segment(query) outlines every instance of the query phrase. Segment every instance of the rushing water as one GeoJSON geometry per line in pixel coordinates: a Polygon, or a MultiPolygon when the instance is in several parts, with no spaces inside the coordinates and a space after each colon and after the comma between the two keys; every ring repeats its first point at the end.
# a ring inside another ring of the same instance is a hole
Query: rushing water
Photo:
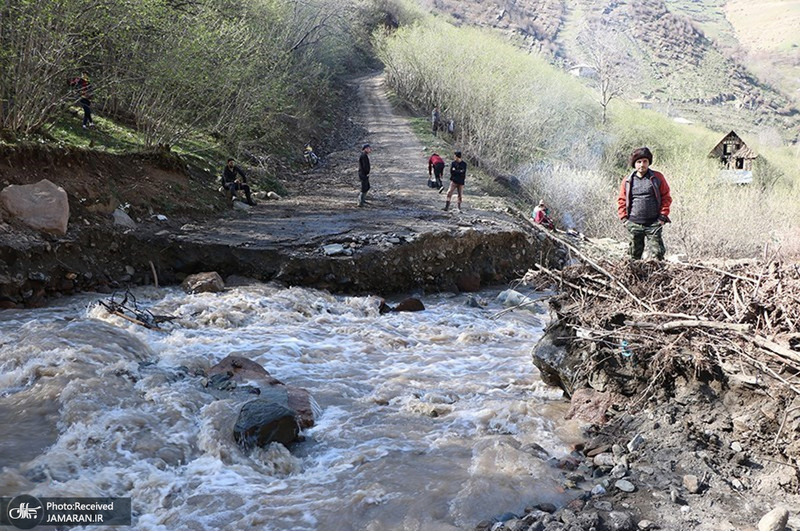
{"type": "Polygon", "coordinates": [[[0,495],[132,497],[135,530],[425,530],[472,529],[478,521],[506,512],[520,512],[528,503],[566,501],[554,471],[532,448],[537,444],[555,457],[566,454],[569,431],[560,432],[560,393],[542,386],[529,353],[542,331],[543,314],[524,310],[504,311],[495,291],[478,294],[481,305],[469,305],[467,295],[424,297],[425,312],[379,314],[375,297],[341,297],[314,290],[257,285],[231,289],[222,294],[187,295],[177,290],[143,289],[135,293],[141,307],[178,317],[162,331],[152,331],[107,314],[92,298],[77,298],[43,311],[0,311],[0,495]],[[244,453],[230,435],[238,413],[236,402],[216,399],[204,391],[202,376],[194,375],[232,353],[254,359],[284,383],[308,389],[321,408],[315,426],[304,433],[306,440],[289,450],[279,445],[244,453]]]}

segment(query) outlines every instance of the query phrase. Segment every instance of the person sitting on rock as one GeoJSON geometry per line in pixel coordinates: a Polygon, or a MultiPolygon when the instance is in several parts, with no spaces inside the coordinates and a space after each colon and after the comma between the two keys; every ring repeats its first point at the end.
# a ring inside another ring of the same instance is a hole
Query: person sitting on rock
{"type": "Polygon", "coordinates": [[[246,203],[251,206],[255,204],[251,198],[251,192],[248,184],[246,175],[240,167],[236,165],[234,159],[229,158],[222,174],[222,184],[228,194],[231,201],[236,199],[238,190],[243,190],[246,197],[246,203]]]}
{"type": "Polygon", "coordinates": [[[555,229],[554,223],[549,216],[549,212],[544,200],[540,200],[537,206],[533,209],[532,214],[533,222],[542,225],[551,230],[555,229]]]}

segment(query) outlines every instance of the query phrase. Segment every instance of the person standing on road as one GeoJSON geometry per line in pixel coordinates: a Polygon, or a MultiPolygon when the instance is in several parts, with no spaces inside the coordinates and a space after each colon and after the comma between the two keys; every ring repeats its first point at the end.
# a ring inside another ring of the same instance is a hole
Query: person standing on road
{"type": "Polygon", "coordinates": [[[649,169],[653,159],[651,152],[646,146],[633,151],[630,157],[630,165],[633,169],[632,173],[623,179],[620,188],[617,203],[619,220],[624,223],[630,235],[630,244],[629,249],[630,257],[637,260],[642,258],[646,239],[651,257],[660,260],[664,260],[665,248],[662,236],[663,225],[670,222],[669,216],[672,200],[669,186],[662,173],[649,169]]]}
{"type": "Polygon", "coordinates": [[[443,189],[442,178],[445,166],[445,162],[438,153],[434,152],[428,160],[429,183],[431,183],[430,177],[434,177],[434,181],[431,187],[435,187],[441,191],[443,189]]]}
{"type": "Polygon", "coordinates": [[[434,106],[431,116],[432,126],[432,132],[435,136],[441,125],[441,121],[440,112],[438,106],[434,106]]]}
{"type": "MultiPolygon", "coordinates": [[[[462,195],[465,182],[467,167],[466,162],[462,160],[462,154],[459,150],[454,152],[455,159],[450,166],[450,185],[447,194],[446,203],[443,210],[448,212],[453,192],[457,190],[457,210],[461,214],[462,195]]],[[[439,192],[443,192],[443,186],[439,192]]]]}
{"type": "Polygon", "coordinates": [[[367,143],[362,146],[362,152],[359,159],[359,168],[358,173],[361,185],[361,191],[358,198],[358,206],[360,207],[364,206],[366,199],[366,193],[370,190],[369,175],[371,168],[369,156],[371,152],[371,146],[367,143]]]}
{"type": "Polygon", "coordinates": [[[222,179],[222,185],[229,195],[231,202],[235,200],[237,195],[237,191],[241,190],[245,192],[246,199],[246,203],[251,206],[255,205],[251,198],[251,192],[248,184],[246,175],[240,167],[236,165],[234,159],[229,158],[226,165],[223,170],[222,179]]]}

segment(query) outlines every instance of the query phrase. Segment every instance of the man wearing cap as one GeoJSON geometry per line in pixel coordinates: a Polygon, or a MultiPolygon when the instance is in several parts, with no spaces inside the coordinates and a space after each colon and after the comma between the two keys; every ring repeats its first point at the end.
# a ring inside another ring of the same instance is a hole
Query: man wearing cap
{"type": "Polygon", "coordinates": [[[358,198],[358,206],[360,207],[364,206],[367,192],[370,190],[369,175],[371,167],[370,166],[369,153],[371,153],[371,146],[367,143],[362,146],[362,152],[359,159],[359,177],[361,184],[361,191],[358,198]]]}
{"type": "Polygon", "coordinates": [[[618,217],[625,226],[631,236],[629,250],[632,259],[641,259],[647,239],[651,257],[660,260],[664,260],[665,248],[662,237],[663,225],[670,222],[669,216],[672,200],[668,183],[662,173],[649,169],[653,159],[651,152],[646,146],[633,151],[630,157],[630,164],[633,172],[622,180],[618,197],[618,217]]]}
{"type": "MultiPolygon", "coordinates": [[[[447,194],[445,206],[443,210],[448,211],[450,206],[452,196],[454,191],[457,191],[457,209],[460,214],[461,212],[462,194],[466,176],[467,166],[466,162],[462,160],[462,154],[459,150],[454,152],[455,160],[451,162],[450,171],[450,185],[447,194]]],[[[440,188],[439,193],[443,192],[443,188],[440,188]]]]}

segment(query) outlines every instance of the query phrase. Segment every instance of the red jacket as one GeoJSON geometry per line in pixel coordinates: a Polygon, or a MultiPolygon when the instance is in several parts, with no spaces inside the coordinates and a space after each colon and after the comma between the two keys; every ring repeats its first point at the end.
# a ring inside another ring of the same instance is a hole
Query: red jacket
{"type": "Polygon", "coordinates": [[[438,164],[442,164],[443,167],[445,163],[444,161],[438,154],[434,153],[429,159],[428,163],[428,167],[429,175],[430,173],[431,175],[433,166],[438,164]]]}
{"type": "MultiPolygon", "coordinates": [[[[663,175],[659,172],[649,169],[648,171],[650,182],[654,189],[656,197],[660,204],[660,214],[665,218],[664,221],[669,222],[670,207],[672,202],[669,185],[663,175]]],[[[622,180],[618,197],[618,216],[620,220],[624,220],[629,216],[631,205],[631,199],[632,179],[635,173],[633,172],[622,180]]]]}

